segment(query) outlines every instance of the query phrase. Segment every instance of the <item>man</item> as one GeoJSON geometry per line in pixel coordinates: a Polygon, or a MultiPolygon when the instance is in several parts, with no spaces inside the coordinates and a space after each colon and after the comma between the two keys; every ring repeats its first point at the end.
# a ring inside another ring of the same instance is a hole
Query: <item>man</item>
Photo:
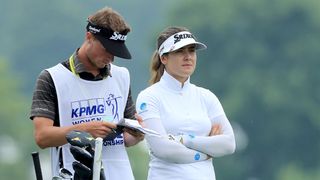
{"type": "MultiPolygon", "coordinates": [[[[69,150],[69,145],[65,137],[67,133],[73,130],[84,131],[90,133],[94,138],[99,137],[104,138],[114,132],[116,127],[116,122],[123,118],[129,118],[133,119],[135,114],[135,109],[131,95],[130,86],[130,77],[127,69],[112,64],[115,56],[126,59],[131,59],[131,55],[125,44],[128,32],[130,32],[130,27],[119,13],[110,8],[106,7],[98,11],[88,18],[88,23],[86,27],[85,39],[81,47],[74,52],[69,59],[53,67],[42,71],[39,75],[34,93],[30,118],[33,120],[34,128],[34,134],[37,145],[41,148],[51,147],[52,167],[53,176],[56,176],[60,168],[66,168],[73,173],[72,164],[74,159],[69,150]]],[[[115,139],[104,141],[103,152],[102,156],[106,179],[116,180],[121,178],[127,180],[134,179],[125,147],[134,145],[143,139],[143,135],[124,130],[123,134],[118,135],[115,139]]]]}

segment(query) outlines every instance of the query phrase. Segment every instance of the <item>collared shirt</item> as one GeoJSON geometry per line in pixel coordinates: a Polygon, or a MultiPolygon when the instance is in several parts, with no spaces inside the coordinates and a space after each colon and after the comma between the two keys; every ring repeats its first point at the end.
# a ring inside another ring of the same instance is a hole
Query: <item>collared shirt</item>
{"type": "MultiPolygon", "coordinates": [[[[139,116],[144,120],[146,127],[158,132],[163,136],[159,137],[153,136],[146,137],[149,149],[151,153],[149,167],[148,180],[177,179],[200,180],[215,180],[215,174],[211,159],[205,160],[206,156],[202,155],[194,149],[189,149],[182,145],[174,141],[170,141],[164,138],[169,134],[178,137],[179,135],[206,136],[210,133],[212,125],[216,123],[216,117],[225,116],[224,110],[217,97],[209,90],[190,83],[190,78],[183,84],[168,73],[165,70],[160,81],[150,86],[139,93],[136,106],[139,116]]],[[[218,123],[224,128],[228,127],[232,130],[226,119],[224,123],[218,123]]],[[[213,152],[216,149],[212,148],[213,152]]]]}
{"type": "MultiPolygon", "coordinates": [[[[73,55],[74,58],[71,60],[74,60],[75,71],[82,79],[95,81],[100,80],[101,80],[108,77],[109,76],[111,77],[110,67],[111,68],[110,64],[106,65],[104,68],[100,69],[100,73],[96,76],[95,76],[91,73],[86,71],[85,67],[81,61],[79,59],[77,53],[78,55],[78,49],[73,55]]],[[[70,65],[69,60],[65,66],[69,69],[70,69],[70,65]]]]}
{"type": "MultiPolygon", "coordinates": [[[[55,86],[51,76],[47,70],[43,70],[40,74],[37,80],[35,89],[33,94],[33,98],[31,108],[30,117],[31,121],[34,117],[45,117],[54,120],[54,125],[59,127],[59,122],[58,101],[55,86]]],[[[94,77],[94,75],[90,73],[84,71],[83,65],[76,57],[74,63],[76,67],[76,72],[79,73],[80,78],[85,79],[91,81],[97,81],[110,76],[110,67],[103,68],[98,76],[94,77]]],[[[130,88],[124,114],[124,118],[135,119],[135,105],[132,99],[131,92],[131,88],[130,88]]],[[[68,59],[61,63],[68,69],[71,70],[70,67],[69,59],[68,59]]]]}

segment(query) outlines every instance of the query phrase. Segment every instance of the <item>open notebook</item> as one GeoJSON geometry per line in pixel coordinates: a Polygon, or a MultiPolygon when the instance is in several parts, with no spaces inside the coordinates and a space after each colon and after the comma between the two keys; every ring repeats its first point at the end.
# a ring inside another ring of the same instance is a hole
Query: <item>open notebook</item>
{"type": "Polygon", "coordinates": [[[142,127],[137,120],[127,119],[128,118],[124,118],[120,120],[117,124],[118,126],[122,126],[136,131],[139,131],[144,134],[156,136],[162,136],[159,133],[153,130],[146,128],[142,127]]]}

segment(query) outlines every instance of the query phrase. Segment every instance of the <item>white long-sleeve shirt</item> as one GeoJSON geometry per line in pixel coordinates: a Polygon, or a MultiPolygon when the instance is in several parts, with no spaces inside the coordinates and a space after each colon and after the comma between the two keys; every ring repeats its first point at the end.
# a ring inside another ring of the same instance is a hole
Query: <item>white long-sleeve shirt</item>
{"type": "Polygon", "coordinates": [[[235,141],[232,128],[218,99],[211,91],[194,85],[190,83],[190,78],[182,85],[165,71],[160,81],[142,91],[138,96],[137,101],[137,111],[144,121],[146,127],[160,133],[163,137],[150,136],[146,136],[147,143],[150,150],[151,157],[148,178],[150,180],[170,179],[211,180],[215,180],[215,175],[211,157],[215,157],[233,153],[235,149],[235,141]],[[215,136],[209,136],[213,124],[220,124],[223,134],[215,136]],[[184,144],[167,139],[169,133],[174,136],[182,136],[184,144]]]}

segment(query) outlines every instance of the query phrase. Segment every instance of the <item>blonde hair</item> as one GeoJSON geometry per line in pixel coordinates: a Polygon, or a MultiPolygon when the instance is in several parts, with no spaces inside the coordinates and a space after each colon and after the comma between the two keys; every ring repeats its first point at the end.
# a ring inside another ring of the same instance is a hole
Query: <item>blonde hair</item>
{"type": "Polygon", "coordinates": [[[122,16],[116,11],[109,7],[104,7],[93,14],[88,18],[92,23],[103,27],[106,28],[112,29],[114,31],[127,33],[131,31],[131,29],[122,16]]]}
{"type": "MultiPolygon", "coordinates": [[[[162,63],[160,59],[160,54],[159,56],[158,50],[162,43],[168,38],[174,34],[175,34],[182,31],[189,31],[187,28],[183,27],[171,26],[173,27],[168,27],[160,33],[157,39],[157,47],[151,58],[151,63],[150,67],[151,77],[149,81],[150,84],[153,84],[159,81],[164,72],[165,67],[162,63]]],[[[168,54],[164,54],[164,56],[166,55],[168,54]]]]}

